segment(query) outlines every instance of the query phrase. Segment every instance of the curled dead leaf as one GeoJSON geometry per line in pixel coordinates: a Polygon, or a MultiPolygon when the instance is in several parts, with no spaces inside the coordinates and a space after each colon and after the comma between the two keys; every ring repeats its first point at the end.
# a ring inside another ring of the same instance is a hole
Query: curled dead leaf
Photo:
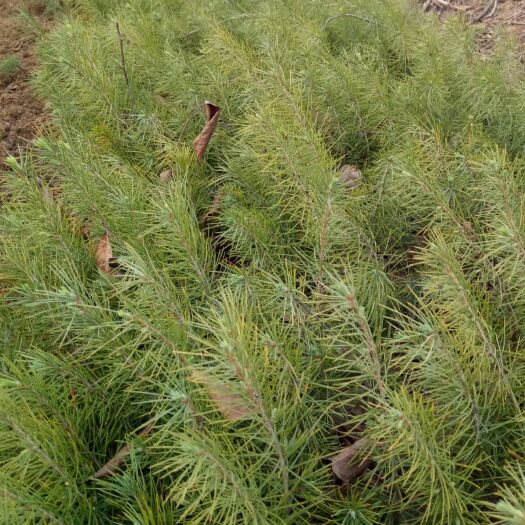
{"type": "Polygon", "coordinates": [[[368,440],[365,438],[361,438],[352,444],[343,448],[340,452],[330,458],[332,470],[336,477],[344,483],[349,483],[363,474],[372,464],[372,459],[360,457],[362,451],[368,444],[368,440]]]}
{"type": "Polygon", "coordinates": [[[109,238],[108,232],[106,231],[101,238],[98,244],[95,254],[95,258],[96,264],[100,271],[107,274],[111,273],[110,261],[112,258],[112,247],[109,238]]]}
{"type": "Polygon", "coordinates": [[[160,178],[161,182],[166,182],[170,180],[173,176],[173,170],[170,168],[165,170],[160,173],[160,178]]]}
{"type": "Polygon", "coordinates": [[[204,106],[206,117],[206,123],[202,131],[194,140],[193,145],[195,151],[197,155],[198,160],[202,160],[206,149],[217,126],[221,109],[220,107],[208,101],[205,101],[204,106]]]}
{"type": "Polygon", "coordinates": [[[339,171],[339,181],[343,186],[349,190],[353,190],[357,188],[361,183],[362,175],[360,169],[355,165],[343,165],[339,171]]]}
{"type": "MultiPolygon", "coordinates": [[[[114,474],[131,451],[131,444],[127,444],[123,447],[107,462],[92,476],[97,479],[107,477],[114,474]]],[[[148,424],[137,436],[143,438],[150,434],[153,429],[153,424],[148,424]]]]}
{"type": "Polygon", "coordinates": [[[196,383],[204,386],[211,400],[218,410],[227,421],[236,421],[252,415],[254,411],[244,398],[230,386],[213,377],[202,371],[194,371],[191,376],[192,381],[196,383]]]}

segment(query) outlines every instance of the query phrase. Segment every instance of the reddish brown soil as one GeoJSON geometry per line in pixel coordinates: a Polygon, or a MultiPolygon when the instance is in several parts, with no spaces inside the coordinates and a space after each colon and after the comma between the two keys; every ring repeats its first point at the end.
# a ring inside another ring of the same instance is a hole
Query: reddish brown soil
{"type": "Polygon", "coordinates": [[[21,8],[28,8],[39,20],[45,26],[49,26],[49,18],[36,3],[29,4],[23,0],[0,0],[0,60],[13,54],[21,60],[21,67],[12,75],[5,77],[0,77],[0,172],[4,168],[3,159],[10,154],[17,155],[19,149],[26,146],[46,120],[43,103],[36,98],[29,84],[28,80],[36,62],[34,47],[35,43],[34,38],[19,19],[18,13],[21,8]]]}
{"type": "Polygon", "coordinates": [[[522,56],[525,60],[525,0],[420,0],[427,11],[438,11],[443,17],[455,13],[461,13],[474,23],[479,24],[482,30],[479,42],[481,52],[486,53],[491,50],[495,32],[499,27],[503,26],[513,34],[521,44],[522,56]]]}

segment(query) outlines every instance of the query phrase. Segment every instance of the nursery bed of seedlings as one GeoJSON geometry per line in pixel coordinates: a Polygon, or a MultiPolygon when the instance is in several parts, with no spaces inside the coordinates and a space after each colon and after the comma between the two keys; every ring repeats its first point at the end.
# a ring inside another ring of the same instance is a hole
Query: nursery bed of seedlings
{"type": "Polygon", "coordinates": [[[525,512],[524,431],[525,239],[524,202],[525,90],[518,49],[502,38],[488,58],[478,54],[474,27],[453,16],[441,23],[409,1],[223,0],[77,0],[44,41],[36,87],[49,104],[54,133],[35,140],[34,149],[18,159],[8,157],[0,217],[0,327],[4,345],[0,357],[0,522],[8,524],[356,524],[444,524],[519,523],[525,512]]]}

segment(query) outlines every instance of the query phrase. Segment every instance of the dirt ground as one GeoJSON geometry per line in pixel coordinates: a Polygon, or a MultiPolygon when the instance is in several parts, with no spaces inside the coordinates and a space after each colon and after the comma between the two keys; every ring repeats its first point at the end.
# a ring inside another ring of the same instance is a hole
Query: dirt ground
{"type": "Polygon", "coordinates": [[[444,16],[455,13],[461,13],[474,23],[481,25],[482,33],[479,43],[481,52],[488,53],[492,47],[492,43],[495,30],[501,26],[505,26],[517,39],[521,45],[523,59],[525,59],[525,0],[419,0],[427,12],[435,11],[444,16]]]}
{"type": "Polygon", "coordinates": [[[20,8],[25,8],[35,15],[44,26],[50,26],[50,18],[35,1],[28,5],[27,0],[0,0],[0,61],[6,57],[13,55],[17,57],[22,64],[13,74],[0,76],[0,171],[2,171],[3,159],[8,155],[17,154],[19,147],[24,147],[46,120],[43,103],[36,98],[28,82],[29,77],[36,63],[34,47],[34,38],[20,20],[18,16],[20,8]]]}

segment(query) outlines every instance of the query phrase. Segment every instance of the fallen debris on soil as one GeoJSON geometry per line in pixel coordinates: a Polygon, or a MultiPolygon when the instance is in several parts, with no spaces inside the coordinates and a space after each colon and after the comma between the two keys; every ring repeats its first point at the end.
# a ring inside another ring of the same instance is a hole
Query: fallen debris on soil
{"type": "MultiPolygon", "coordinates": [[[[18,16],[19,10],[28,6],[21,0],[0,0],[0,60],[13,58],[19,60],[19,65],[0,77],[0,171],[2,171],[3,160],[7,155],[16,154],[19,148],[25,146],[28,140],[34,137],[39,127],[46,121],[46,117],[43,103],[36,99],[28,80],[36,63],[34,38],[23,25],[18,16]]],[[[45,25],[49,23],[49,18],[42,10],[32,6],[32,13],[45,25]]]]}
{"type": "Polygon", "coordinates": [[[424,0],[422,4],[424,9],[429,12],[437,12],[444,16],[452,14],[462,13],[474,23],[482,25],[483,30],[479,40],[480,51],[485,53],[490,51],[496,30],[500,27],[505,27],[516,37],[522,48],[522,59],[525,58],[525,3],[521,0],[424,0]]]}

